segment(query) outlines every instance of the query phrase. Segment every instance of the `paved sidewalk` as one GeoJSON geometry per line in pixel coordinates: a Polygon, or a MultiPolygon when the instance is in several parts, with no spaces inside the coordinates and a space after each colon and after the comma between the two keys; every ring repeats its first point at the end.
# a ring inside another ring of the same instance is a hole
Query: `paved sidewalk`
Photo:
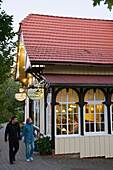
{"type": "Polygon", "coordinates": [[[16,157],[16,161],[13,166],[9,164],[8,155],[9,154],[8,147],[8,143],[5,143],[4,140],[4,132],[6,124],[3,124],[4,128],[2,129],[0,129],[0,170],[113,170],[113,160],[111,159],[77,159],[73,157],[64,157],[62,156],[58,157],[40,156],[35,153],[33,154],[34,160],[31,162],[26,162],[25,157],[25,148],[22,140],[20,143],[20,149],[16,157]]]}

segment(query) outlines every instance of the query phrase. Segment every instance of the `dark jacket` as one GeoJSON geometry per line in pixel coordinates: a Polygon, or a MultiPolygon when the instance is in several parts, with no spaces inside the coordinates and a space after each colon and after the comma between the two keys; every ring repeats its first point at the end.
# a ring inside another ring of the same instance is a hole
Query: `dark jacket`
{"type": "Polygon", "coordinates": [[[18,122],[14,124],[13,124],[11,120],[7,125],[5,131],[5,143],[9,138],[9,141],[15,141],[20,140],[20,127],[18,122]],[[8,137],[8,138],[7,139],[7,137],[8,137]]]}
{"type": "Polygon", "coordinates": [[[21,140],[24,135],[24,143],[30,143],[34,141],[34,137],[36,137],[36,133],[35,135],[33,124],[27,123],[26,123],[23,128],[23,131],[21,135],[21,140]]]}

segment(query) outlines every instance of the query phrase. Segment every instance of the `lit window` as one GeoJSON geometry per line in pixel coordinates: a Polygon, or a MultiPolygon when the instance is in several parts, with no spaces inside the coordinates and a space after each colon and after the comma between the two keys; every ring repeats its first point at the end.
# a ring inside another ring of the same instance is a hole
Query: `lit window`
{"type": "Polygon", "coordinates": [[[75,91],[71,89],[70,88],[68,92],[67,93],[66,89],[61,90],[57,95],[56,100],[57,103],[58,101],[59,105],[56,106],[56,135],[71,135],[69,134],[73,135],[80,134],[80,124],[79,126],[80,122],[79,123],[80,119],[80,113],[78,104],[74,104],[77,102],[78,102],[78,95],[75,91]]]}
{"type": "Polygon", "coordinates": [[[89,89],[85,96],[85,102],[86,100],[88,104],[85,105],[84,110],[84,119],[85,117],[84,125],[85,125],[84,129],[84,133],[86,134],[90,133],[94,133],[98,134],[99,132],[102,133],[107,133],[107,121],[106,106],[103,104],[102,104],[104,100],[104,94],[101,90],[97,89],[94,93],[94,91],[92,88],[90,91],[89,89]]]}

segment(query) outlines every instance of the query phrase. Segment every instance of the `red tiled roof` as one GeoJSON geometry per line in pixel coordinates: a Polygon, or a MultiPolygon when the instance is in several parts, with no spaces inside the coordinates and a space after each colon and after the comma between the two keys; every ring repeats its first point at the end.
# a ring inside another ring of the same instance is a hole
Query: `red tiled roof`
{"type": "Polygon", "coordinates": [[[109,20],[82,19],[74,18],[62,17],[50,16],[34,14],[30,14],[20,23],[20,27],[22,30],[25,47],[27,51],[30,61],[51,62],[64,62],[85,63],[108,64],[113,64],[113,21],[109,20]]]}
{"type": "Polygon", "coordinates": [[[113,86],[113,76],[97,75],[90,75],[92,76],[88,75],[66,75],[50,74],[44,74],[46,75],[42,75],[50,82],[51,85],[61,85],[59,84],[64,85],[66,84],[69,85],[67,84],[72,85],[78,85],[81,86],[79,85],[83,86],[85,85],[88,86],[113,86]]]}

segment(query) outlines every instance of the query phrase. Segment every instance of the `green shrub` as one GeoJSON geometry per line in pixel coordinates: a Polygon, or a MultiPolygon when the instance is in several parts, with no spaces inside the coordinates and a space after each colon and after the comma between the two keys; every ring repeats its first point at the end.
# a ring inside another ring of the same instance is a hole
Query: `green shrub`
{"type": "Polygon", "coordinates": [[[10,113],[6,113],[8,114],[1,114],[0,117],[0,123],[10,122],[8,121],[10,121],[12,116],[14,116],[10,113]]]}
{"type": "Polygon", "coordinates": [[[49,154],[53,153],[52,152],[52,143],[50,139],[51,138],[47,136],[47,137],[40,138],[34,142],[35,146],[35,151],[40,152],[47,152],[49,154]]]}

